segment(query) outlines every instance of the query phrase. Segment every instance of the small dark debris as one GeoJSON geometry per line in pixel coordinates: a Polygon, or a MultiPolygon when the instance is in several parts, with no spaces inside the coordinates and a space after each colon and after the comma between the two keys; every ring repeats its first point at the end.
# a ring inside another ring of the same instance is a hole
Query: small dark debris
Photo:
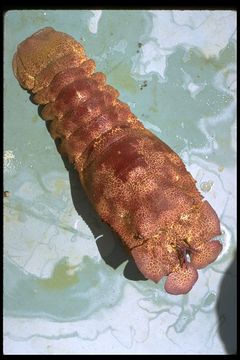
{"type": "Polygon", "coordinates": [[[3,194],[4,197],[9,197],[10,196],[10,192],[8,191],[4,191],[3,194]]]}
{"type": "Polygon", "coordinates": [[[138,44],[138,48],[141,48],[143,45],[140,41],[138,44]]]}
{"type": "Polygon", "coordinates": [[[139,53],[141,51],[137,50],[136,52],[139,53]]]}
{"type": "Polygon", "coordinates": [[[143,84],[140,86],[140,90],[141,90],[145,87],[147,86],[147,80],[144,80],[143,84]]]}

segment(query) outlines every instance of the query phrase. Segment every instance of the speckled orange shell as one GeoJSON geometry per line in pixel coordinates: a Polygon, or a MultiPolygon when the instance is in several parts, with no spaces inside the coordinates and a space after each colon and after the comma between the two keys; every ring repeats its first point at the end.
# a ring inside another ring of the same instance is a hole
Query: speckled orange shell
{"type": "Polygon", "coordinates": [[[13,59],[13,71],[21,86],[32,92],[34,101],[38,104],[44,105],[42,112],[43,119],[50,120],[50,132],[53,138],[61,140],[61,151],[78,170],[81,182],[90,200],[102,219],[110,225],[120,236],[125,246],[131,254],[137,266],[146,278],[158,282],[164,276],[168,276],[165,285],[166,291],[172,294],[185,294],[192,288],[198,277],[197,269],[205,267],[216,259],[222,248],[220,242],[211,238],[221,234],[219,219],[209,203],[202,198],[195,185],[194,180],[177,154],[151,132],[147,130],[131,111],[129,106],[118,100],[119,92],[106,83],[105,74],[95,71],[95,63],[85,55],[83,47],[69,35],[47,27],[33,34],[19,45],[13,59]]]}

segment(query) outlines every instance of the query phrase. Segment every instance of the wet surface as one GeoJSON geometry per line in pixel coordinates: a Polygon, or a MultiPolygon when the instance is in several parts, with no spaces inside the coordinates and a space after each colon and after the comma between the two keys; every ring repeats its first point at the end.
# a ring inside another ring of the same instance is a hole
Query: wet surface
{"type": "Polygon", "coordinates": [[[12,11],[5,14],[4,55],[4,189],[10,196],[4,196],[4,352],[8,354],[58,354],[112,353],[181,354],[227,354],[236,352],[236,267],[235,263],[236,237],[236,14],[230,11],[101,11],[38,11],[12,11]],[[108,82],[119,90],[121,100],[127,102],[145,126],[158,136],[178,153],[197,182],[197,187],[216,211],[221,222],[223,250],[216,262],[199,272],[199,280],[189,294],[178,296],[167,294],[163,288],[163,282],[156,284],[143,278],[113,232],[99,218],[90,205],[79,183],[76,171],[59,155],[44,123],[38,115],[36,106],[29,101],[29,94],[20,88],[12,72],[11,63],[17,44],[43,26],[52,26],[73,36],[83,44],[88,55],[96,61],[98,71],[106,72],[108,82]]]}

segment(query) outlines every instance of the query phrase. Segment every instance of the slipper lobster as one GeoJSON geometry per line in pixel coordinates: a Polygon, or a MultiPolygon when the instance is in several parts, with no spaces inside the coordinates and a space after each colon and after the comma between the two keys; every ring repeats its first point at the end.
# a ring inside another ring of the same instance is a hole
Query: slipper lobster
{"type": "Polygon", "coordinates": [[[13,59],[13,71],[21,86],[32,93],[34,102],[44,107],[41,113],[43,119],[49,122],[50,133],[53,139],[60,139],[60,153],[66,156],[75,167],[79,174],[80,181],[90,200],[99,215],[120,237],[125,247],[131,255],[141,273],[147,278],[157,283],[166,275],[165,289],[168,293],[177,295],[189,292],[199,277],[197,270],[207,266],[217,258],[222,249],[221,243],[213,238],[221,234],[220,223],[217,214],[196,188],[195,181],[178,155],[168,146],[145,127],[130,110],[129,106],[118,99],[119,92],[106,83],[106,76],[101,72],[95,72],[95,62],[86,56],[83,46],[72,37],[62,32],[56,31],[49,26],[38,31],[19,44],[13,59]]]}

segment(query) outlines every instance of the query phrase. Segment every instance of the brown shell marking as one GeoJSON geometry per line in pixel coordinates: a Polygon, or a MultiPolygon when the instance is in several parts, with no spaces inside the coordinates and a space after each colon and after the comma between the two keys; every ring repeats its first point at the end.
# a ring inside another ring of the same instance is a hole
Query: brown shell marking
{"type": "Polygon", "coordinates": [[[77,170],[82,184],[88,196],[101,218],[111,226],[120,236],[124,244],[134,259],[136,264],[145,277],[156,282],[160,281],[162,277],[167,276],[165,287],[166,291],[172,294],[184,294],[190,290],[198,278],[197,270],[206,266],[217,258],[222,248],[221,242],[211,239],[221,233],[219,219],[209,203],[202,198],[195,185],[195,181],[185,167],[179,156],[164,143],[144,127],[127,105],[118,100],[119,92],[106,83],[106,78],[103,73],[95,72],[95,62],[86,56],[82,45],[68,35],[48,27],[38,31],[18,45],[17,51],[13,58],[13,71],[20,84],[34,94],[35,103],[44,105],[41,116],[46,120],[51,120],[50,131],[53,138],[59,138],[61,142],[60,148],[62,153],[66,154],[77,170]]]}

